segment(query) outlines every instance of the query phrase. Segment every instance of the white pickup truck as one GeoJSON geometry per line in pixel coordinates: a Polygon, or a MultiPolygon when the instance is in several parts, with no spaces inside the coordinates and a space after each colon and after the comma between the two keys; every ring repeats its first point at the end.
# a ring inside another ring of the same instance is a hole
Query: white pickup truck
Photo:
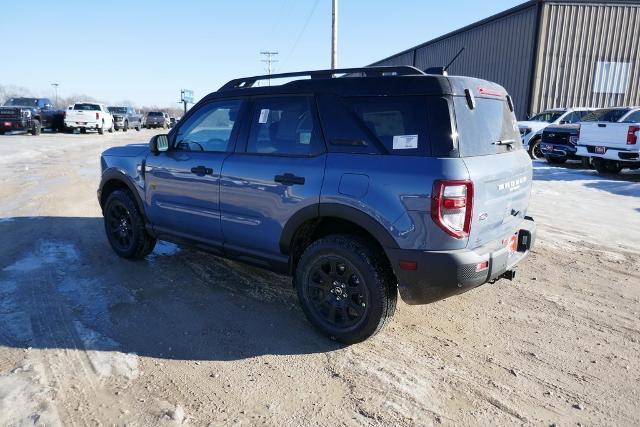
{"type": "Polygon", "coordinates": [[[640,168],[640,107],[609,108],[606,121],[590,122],[581,123],[580,135],[578,140],[577,155],[591,158],[591,162],[599,173],[619,173],[623,168],[636,169],[640,168]]]}
{"type": "Polygon", "coordinates": [[[92,129],[97,130],[99,134],[103,134],[105,130],[113,133],[114,127],[113,117],[105,105],[91,102],[80,102],[68,107],[65,113],[64,122],[66,129],[72,132],[79,128],[83,134],[88,129],[92,129]]]}

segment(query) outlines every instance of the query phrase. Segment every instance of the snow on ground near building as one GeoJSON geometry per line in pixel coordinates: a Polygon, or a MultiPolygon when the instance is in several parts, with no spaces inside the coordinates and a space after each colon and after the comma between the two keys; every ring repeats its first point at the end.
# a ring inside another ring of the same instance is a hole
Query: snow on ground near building
{"type": "Polygon", "coordinates": [[[559,242],[570,240],[581,240],[600,245],[637,252],[637,244],[640,240],[640,173],[636,171],[627,171],[617,176],[603,176],[592,170],[581,169],[579,164],[569,164],[562,166],[552,166],[543,161],[534,161],[534,181],[529,214],[534,217],[538,224],[539,238],[559,242]]]}

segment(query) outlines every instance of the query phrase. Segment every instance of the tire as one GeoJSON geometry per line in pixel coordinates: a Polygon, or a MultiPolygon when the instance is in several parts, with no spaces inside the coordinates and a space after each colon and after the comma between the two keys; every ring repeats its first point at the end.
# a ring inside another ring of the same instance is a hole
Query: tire
{"type": "Polygon", "coordinates": [[[40,135],[42,130],[41,127],[40,121],[36,119],[35,118],[32,122],[32,126],[30,131],[29,132],[31,135],[36,136],[40,135]]]}
{"type": "Polygon", "coordinates": [[[104,120],[101,127],[97,129],[99,134],[102,135],[104,134],[104,120]]]}
{"type": "Polygon", "coordinates": [[[539,137],[534,139],[529,142],[528,152],[531,159],[536,160],[544,158],[544,156],[540,148],[540,143],[541,139],[539,137]]]}
{"type": "Polygon", "coordinates": [[[115,130],[115,124],[114,126],[113,121],[109,129],[108,130],[109,133],[113,133],[115,130]]]}
{"type": "Polygon", "coordinates": [[[582,157],[580,158],[581,164],[581,166],[586,169],[593,169],[594,167],[589,157],[582,157]]]}
{"type": "Polygon", "coordinates": [[[613,161],[605,160],[598,158],[593,158],[593,164],[598,173],[603,174],[617,174],[621,172],[622,168],[617,162],[613,161]]]}
{"type": "Polygon", "coordinates": [[[545,156],[546,159],[548,163],[553,164],[564,164],[567,160],[567,158],[555,157],[549,156],[545,156]]]}
{"type": "Polygon", "coordinates": [[[85,134],[87,133],[87,129],[85,128],[80,128],[80,133],[85,134]]]}
{"type": "Polygon", "coordinates": [[[135,130],[139,132],[141,130],[141,126],[139,125],[135,127],[135,130]]]}
{"type": "Polygon", "coordinates": [[[146,232],[143,218],[131,194],[125,190],[117,190],[109,195],[105,204],[104,211],[104,221],[105,231],[110,244],[115,253],[122,258],[135,260],[142,259],[154,250],[156,239],[151,236],[146,232]]]}
{"type": "Polygon", "coordinates": [[[127,132],[128,130],[128,121],[125,121],[125,122],[122,129],[124,131],[122,132],[127,132]]]}
{"type": "Polygon", "coordinates": [[[394,313],[397,301],[397,286],[390,268],[383,255],[364,240],[346,235],[331,235],[313,242],[304,252],[296,268],[295,281],[299,300],[303,310],[312,325],[322,333],[342,343],[351,344],[360,342],[380,332],[394,313]]]}

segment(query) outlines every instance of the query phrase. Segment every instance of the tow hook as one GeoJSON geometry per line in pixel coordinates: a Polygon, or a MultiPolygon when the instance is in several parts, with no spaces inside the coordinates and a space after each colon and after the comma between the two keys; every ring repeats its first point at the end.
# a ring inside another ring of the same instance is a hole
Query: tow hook
{"type": "Polygon", "coordinates": [[[506,270],[501,276],[501,278],[507,279],[511,281],[515,279],[516,273],[516,271],[514,270],[506,270]]]}

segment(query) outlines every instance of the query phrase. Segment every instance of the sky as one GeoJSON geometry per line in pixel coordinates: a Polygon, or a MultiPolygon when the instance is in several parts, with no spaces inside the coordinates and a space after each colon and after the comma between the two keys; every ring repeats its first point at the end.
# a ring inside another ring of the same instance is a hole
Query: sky
{"type": "MultiPolygon", "coordinates": [[[[216,90],[230,79],[265,73],[266,64],[262,63],[261,51],[278,51],[275,72],[330,68],[331,0],[267,0],[151,1],[113,0],[106,2],[31,0],[29,1],[3,1],[0,16],[0,39],[4,48],[0,65],[0,85],[24,86],[36,96],[53,97],[52,82],[59,83],[59,95],[66,97],[83,93],[110,104],[128,100],[139,106],[176,107],[182,88],[193,89],[196,100],[216,90]]],[[[418,0],[339,0],[338,66],[343,67],[363,66],[520,4],[524,0],[456,0],[440,1],[418,0]]]]}

